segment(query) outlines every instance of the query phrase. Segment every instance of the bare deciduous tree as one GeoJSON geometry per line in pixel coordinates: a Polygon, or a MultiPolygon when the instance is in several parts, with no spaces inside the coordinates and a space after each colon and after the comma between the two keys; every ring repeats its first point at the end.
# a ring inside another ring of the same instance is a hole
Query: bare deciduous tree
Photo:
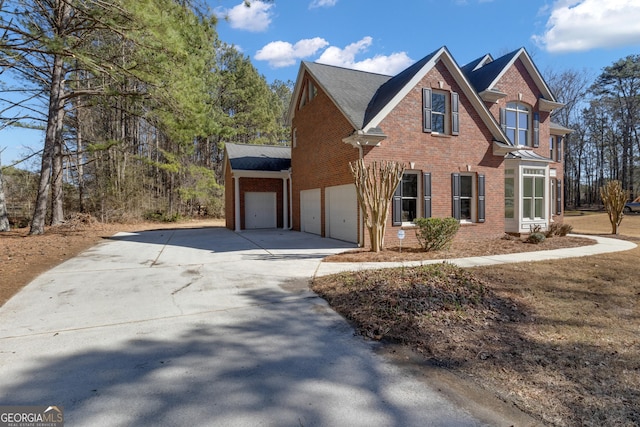
{"type": "Polygon", "coordinates": [[[361,159],[350,163],[350,169],[354,179],[359,203],[365,225],[368,230],[372,252],[378,252],[384,248],[384,237],[390,205],[395,190],[402,178],[405,168],[404,164],[391,161],[378,163],[374,162],[369,165],[365,165],[364,161],[361,159]]]}
{"type": "Polygon", "coordinates": [[[622,183],[617,180],[612,180],[600,188],[601,197],[610,220],[612,227],[612,234],[618,234],[620,224],[624,216],[623,212],[625,204],[627,200],[627,192],[622,187],[622,183]]]}

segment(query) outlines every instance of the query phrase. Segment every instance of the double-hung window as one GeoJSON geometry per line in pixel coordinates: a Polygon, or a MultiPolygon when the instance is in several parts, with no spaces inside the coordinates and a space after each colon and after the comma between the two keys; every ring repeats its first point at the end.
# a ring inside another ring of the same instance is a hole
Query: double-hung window
{"type": "Polygon", "coordinates": [[[418,171],[412,171],[404,173],[401,181],[396,189],[393,199],[392,216],[393,225],[397,226],[410,223],[420,216],[427,218],[431,216],[431,173],[426,172],[422,174],[422,179],[420,182],[420,175],[418,171]]]}
{"type": "Polygon", "coordinates": [[[485,178],[484,174],[466,174],[454,173],[452,176],[452,216],[462,222],[485,222],[485,178]]]}
{"type": "Polygon", "coordinates": [[[457,92],[452,92],[430,89],[432,88],[423,88],[423,131],[429,133],[436,134],[455,135],[459,135],[459,98],[457,92]]]}
{"type": "Polygon", "coordinates": [[[401,222],[411,222],[417,217],[418,197],[418,175],[414,173],[405,173],[400,184],[401,190],[401,222]]]}
{"type": "Polygon", "coordinates": [[[545,219],[545,173],[544,169],[532,169],[524,169],[523,173],[522,204],[522,218],[525,220],[530,220],[545,219]]]}

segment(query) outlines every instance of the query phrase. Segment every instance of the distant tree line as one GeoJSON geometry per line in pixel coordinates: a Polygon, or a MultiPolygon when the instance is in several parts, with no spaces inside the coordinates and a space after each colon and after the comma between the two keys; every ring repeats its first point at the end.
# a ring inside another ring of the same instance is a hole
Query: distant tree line
{"type": "Polygon", "coordinates": [[[118,221],[152,217],[167,219],[198,214],[219,215],[223,213],[221,178],[224,144],[228,142],[259,144],[290,144],[285,119],[293,82],[276,81],[270,84],[255,69],[247,56],[217,38],[216,19],[188,0],[109,0],[0,0],[0,128],[10,125],[44,129],[45,136],[38,175],[25,175],[6,168],[4,174],[13,177],[6,201],[14,205],[26,196],[15,192],[17,177],[29,176],[31,192],[27,198],[32,205],[31,234],[42,234],[45,224],[60,224],[70,212],[87,212],[104,221],[118,221]]]}
{"type": "Polygon", "coordinates": [[[547,72],[546,78],[558,99],[567,105],[553,113],[552,120],[574,131],[565,139],[564,152],[565,180],[565,204],[571,208],[602,205],[600,189],[611,180],[620,181],[629,201],[638,196],[640,176],[640,55],[630,55],[604,68],[592,82],[585,71],[569,70],[555,73],[547,72]]]}

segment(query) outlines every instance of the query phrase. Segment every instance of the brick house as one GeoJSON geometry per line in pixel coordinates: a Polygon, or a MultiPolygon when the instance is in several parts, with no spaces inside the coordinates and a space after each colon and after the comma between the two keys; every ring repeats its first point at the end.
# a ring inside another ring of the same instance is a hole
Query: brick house
{"type": "Polygon", "coordinates": [[[290,185],[291,181],[290,170],[290,147],[257,145],[234,144],[228,143],[225,147],[225,157],[223,169],[223,174],[225,181],[225,219],[227,228],[237,231],[244,229],[269,228],[289,228],[290,214],[290,185]]]}
{"type": "MultiPolygon", "coordinates": [[[[455,216],[461,223],[460,236],[499,236],[506,232],[527,234],[533,224],[548,228],[552,221],[562,221],[562,137],[570,131],[550,121],[551,110],[561,108],[526,51],[520,49],[496,59],[485,55],[462,67],[458,66],[446,47],[442,47],[395,76],[388,76],[303,61],[300,67],[289,110],[292,131],[290,197],[290,225],[292,229],[367,245],[367,237],[361,220],[349,162],[362,158],[366,163],[384,160],[403,161],[407,169],[393,199],[385,240],[388,245],[397,245],[397,230],[411,228],[413,218],[455,216]]],[[[405,233],[410,240],[414,233],[405,233]]]]}

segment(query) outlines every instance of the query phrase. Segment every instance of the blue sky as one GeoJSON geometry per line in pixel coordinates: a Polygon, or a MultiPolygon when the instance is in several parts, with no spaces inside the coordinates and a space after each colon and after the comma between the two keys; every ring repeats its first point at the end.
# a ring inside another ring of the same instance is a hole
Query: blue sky
{"type": "MultiPolygon", "coordinates": [[[[447,46],[460,66],[487,53],[495,57],[525,46],[542,73],[549,68],[586,70],[594,79],[603,68],[630,54],[640,54],[640,0],[338,0],[276,0],[270,3],[252,0],[251,7],[245,7],[241,0],[206,0],[212,12],[219,17],[218,34],[223,41],[234,45],[252,60],[253,64],[268,81],[296,79],[300,61],[313,61],[385,74],[393,75],[442,46],[447,46]]],[[[0,150],[6,147],[1,160],[6,165],[33,149],[41,149],[42,133],[19,130],[0,130],[0,150]]]]}
{"type": "Polygon", "coordinates": [[[495,57],[522,47],[526,48],[542,72],[549,67],[586,69],[595,76],[606,66],[629,54],[640,53],[640,0],[407,0],[401,1],[379,0],[284,0],[269,2],[254,1],[249,9],[239,0],[209,0],[208,4],[219,17],[218,32],[222,40],[237,46],[267,79],[295,80],[300,60],[313,61],[386,74],[395,74],[443,45],[447,46],[460,66],[489,52],[495,57]]]}

